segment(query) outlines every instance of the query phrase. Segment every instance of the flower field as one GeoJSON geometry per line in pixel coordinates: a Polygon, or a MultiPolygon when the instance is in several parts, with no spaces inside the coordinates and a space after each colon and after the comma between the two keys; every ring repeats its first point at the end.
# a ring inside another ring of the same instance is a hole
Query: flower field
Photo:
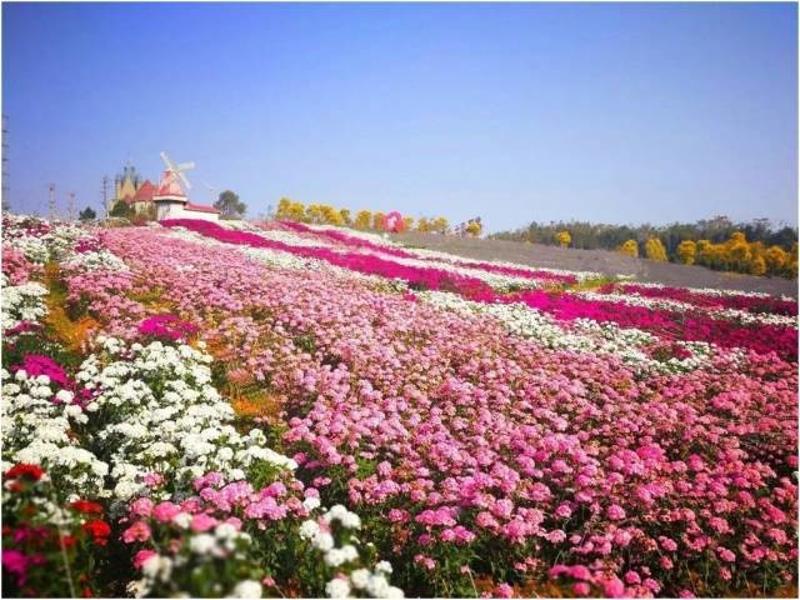
{"type": "Polygon", "coordinates": [[[148,227],[88,228],[6,215],[3,222],[3,584],[7,596],[148,596],[261,597],[541,596],[672,597],[794,594],[797,588],[798,328],[796,300],[755,294],[670,288],[598,275],[463,259],[450,255],[397,246],[376,235],[290,222],[248,223],[175,220],[148,227]]]}

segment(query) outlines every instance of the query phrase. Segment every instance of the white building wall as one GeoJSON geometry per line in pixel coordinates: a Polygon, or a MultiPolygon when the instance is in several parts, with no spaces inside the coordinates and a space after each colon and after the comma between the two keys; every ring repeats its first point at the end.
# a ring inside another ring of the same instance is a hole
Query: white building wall
{"type": "Polygon", "coordinates": [[[218,213],[211,213],[196,211],[186,210],[183,202],[162,201],[156,203],[157,208],[156,219],[159,221],[167,219],[193,219],[204,220],[216,222],[220,219],[218,213]]]}

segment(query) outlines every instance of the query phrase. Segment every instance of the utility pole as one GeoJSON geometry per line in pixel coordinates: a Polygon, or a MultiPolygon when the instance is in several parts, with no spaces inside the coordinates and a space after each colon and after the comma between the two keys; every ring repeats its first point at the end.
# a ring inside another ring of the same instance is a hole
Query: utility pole
{"type": "Polygon", "coordinates": [[[57,217],[56,209],[55,188],[55,184],[51,182],[48,186],[49,197],[48,208],[48,219],[52,221],[57,217]]]}
{"type": "Polygon", "coordinates": [[[68,221],[74,221],[76,217],[75,208],[75,195],[74,191],[69,193],[68,212],[68,221]]]}
{"type": "Polygon", "coordinates": [[[8,168],[8,150],[9,146],[8,141],[8,119],[7,115],[2,115],[2,207],[5,211],[9,206],[8,168]]]}
{"type": "Polygon", "coordinates": [[[107,219],[109,215],[108,196],[108,186],[109,180],[108,176],[104,175],[102,179],[102,192],[103,208],[105,212],[105,216],[107,219]]]}

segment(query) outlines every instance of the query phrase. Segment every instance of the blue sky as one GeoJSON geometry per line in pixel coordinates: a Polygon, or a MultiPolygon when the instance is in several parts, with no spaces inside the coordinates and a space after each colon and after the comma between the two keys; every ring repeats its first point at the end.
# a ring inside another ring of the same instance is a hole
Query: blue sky
{"type": "Polygon", "coordinates": [[[491,231],[522,226],[533,220],[570,219],[623,223],[690,221],[724,213],[739,221],[762,217],[797,225],[797,5],[787,4],[300,5],[203,4],[3,4],[3,113],[9,116],[9,197],[15,210],[46,210],[47,182],[55,182],[62,206],[68,191],[76,192],[79,206],[99,206],[102,175],[114,176],[128,157],[150,179],[159,176],[161,149],[179,160],[194,160],[192,199],[208,203],[212,195],[201,183],[237,191],[255,215],[284,195],[303,201],[449,217],[452,223],[480,214],[491,231]]]}

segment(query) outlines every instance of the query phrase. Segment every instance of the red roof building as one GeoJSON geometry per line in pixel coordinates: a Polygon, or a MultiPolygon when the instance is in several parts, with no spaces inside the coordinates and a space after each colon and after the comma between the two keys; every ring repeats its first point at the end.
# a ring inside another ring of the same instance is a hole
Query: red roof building
{"type": "Polygon", "coordinates": [[[186,211],[193,211],[198,212],[209,213],[220,214],[220,211],[212,206],[204,205],[199,205],[188,202],[183,209],[186,211]]]}

